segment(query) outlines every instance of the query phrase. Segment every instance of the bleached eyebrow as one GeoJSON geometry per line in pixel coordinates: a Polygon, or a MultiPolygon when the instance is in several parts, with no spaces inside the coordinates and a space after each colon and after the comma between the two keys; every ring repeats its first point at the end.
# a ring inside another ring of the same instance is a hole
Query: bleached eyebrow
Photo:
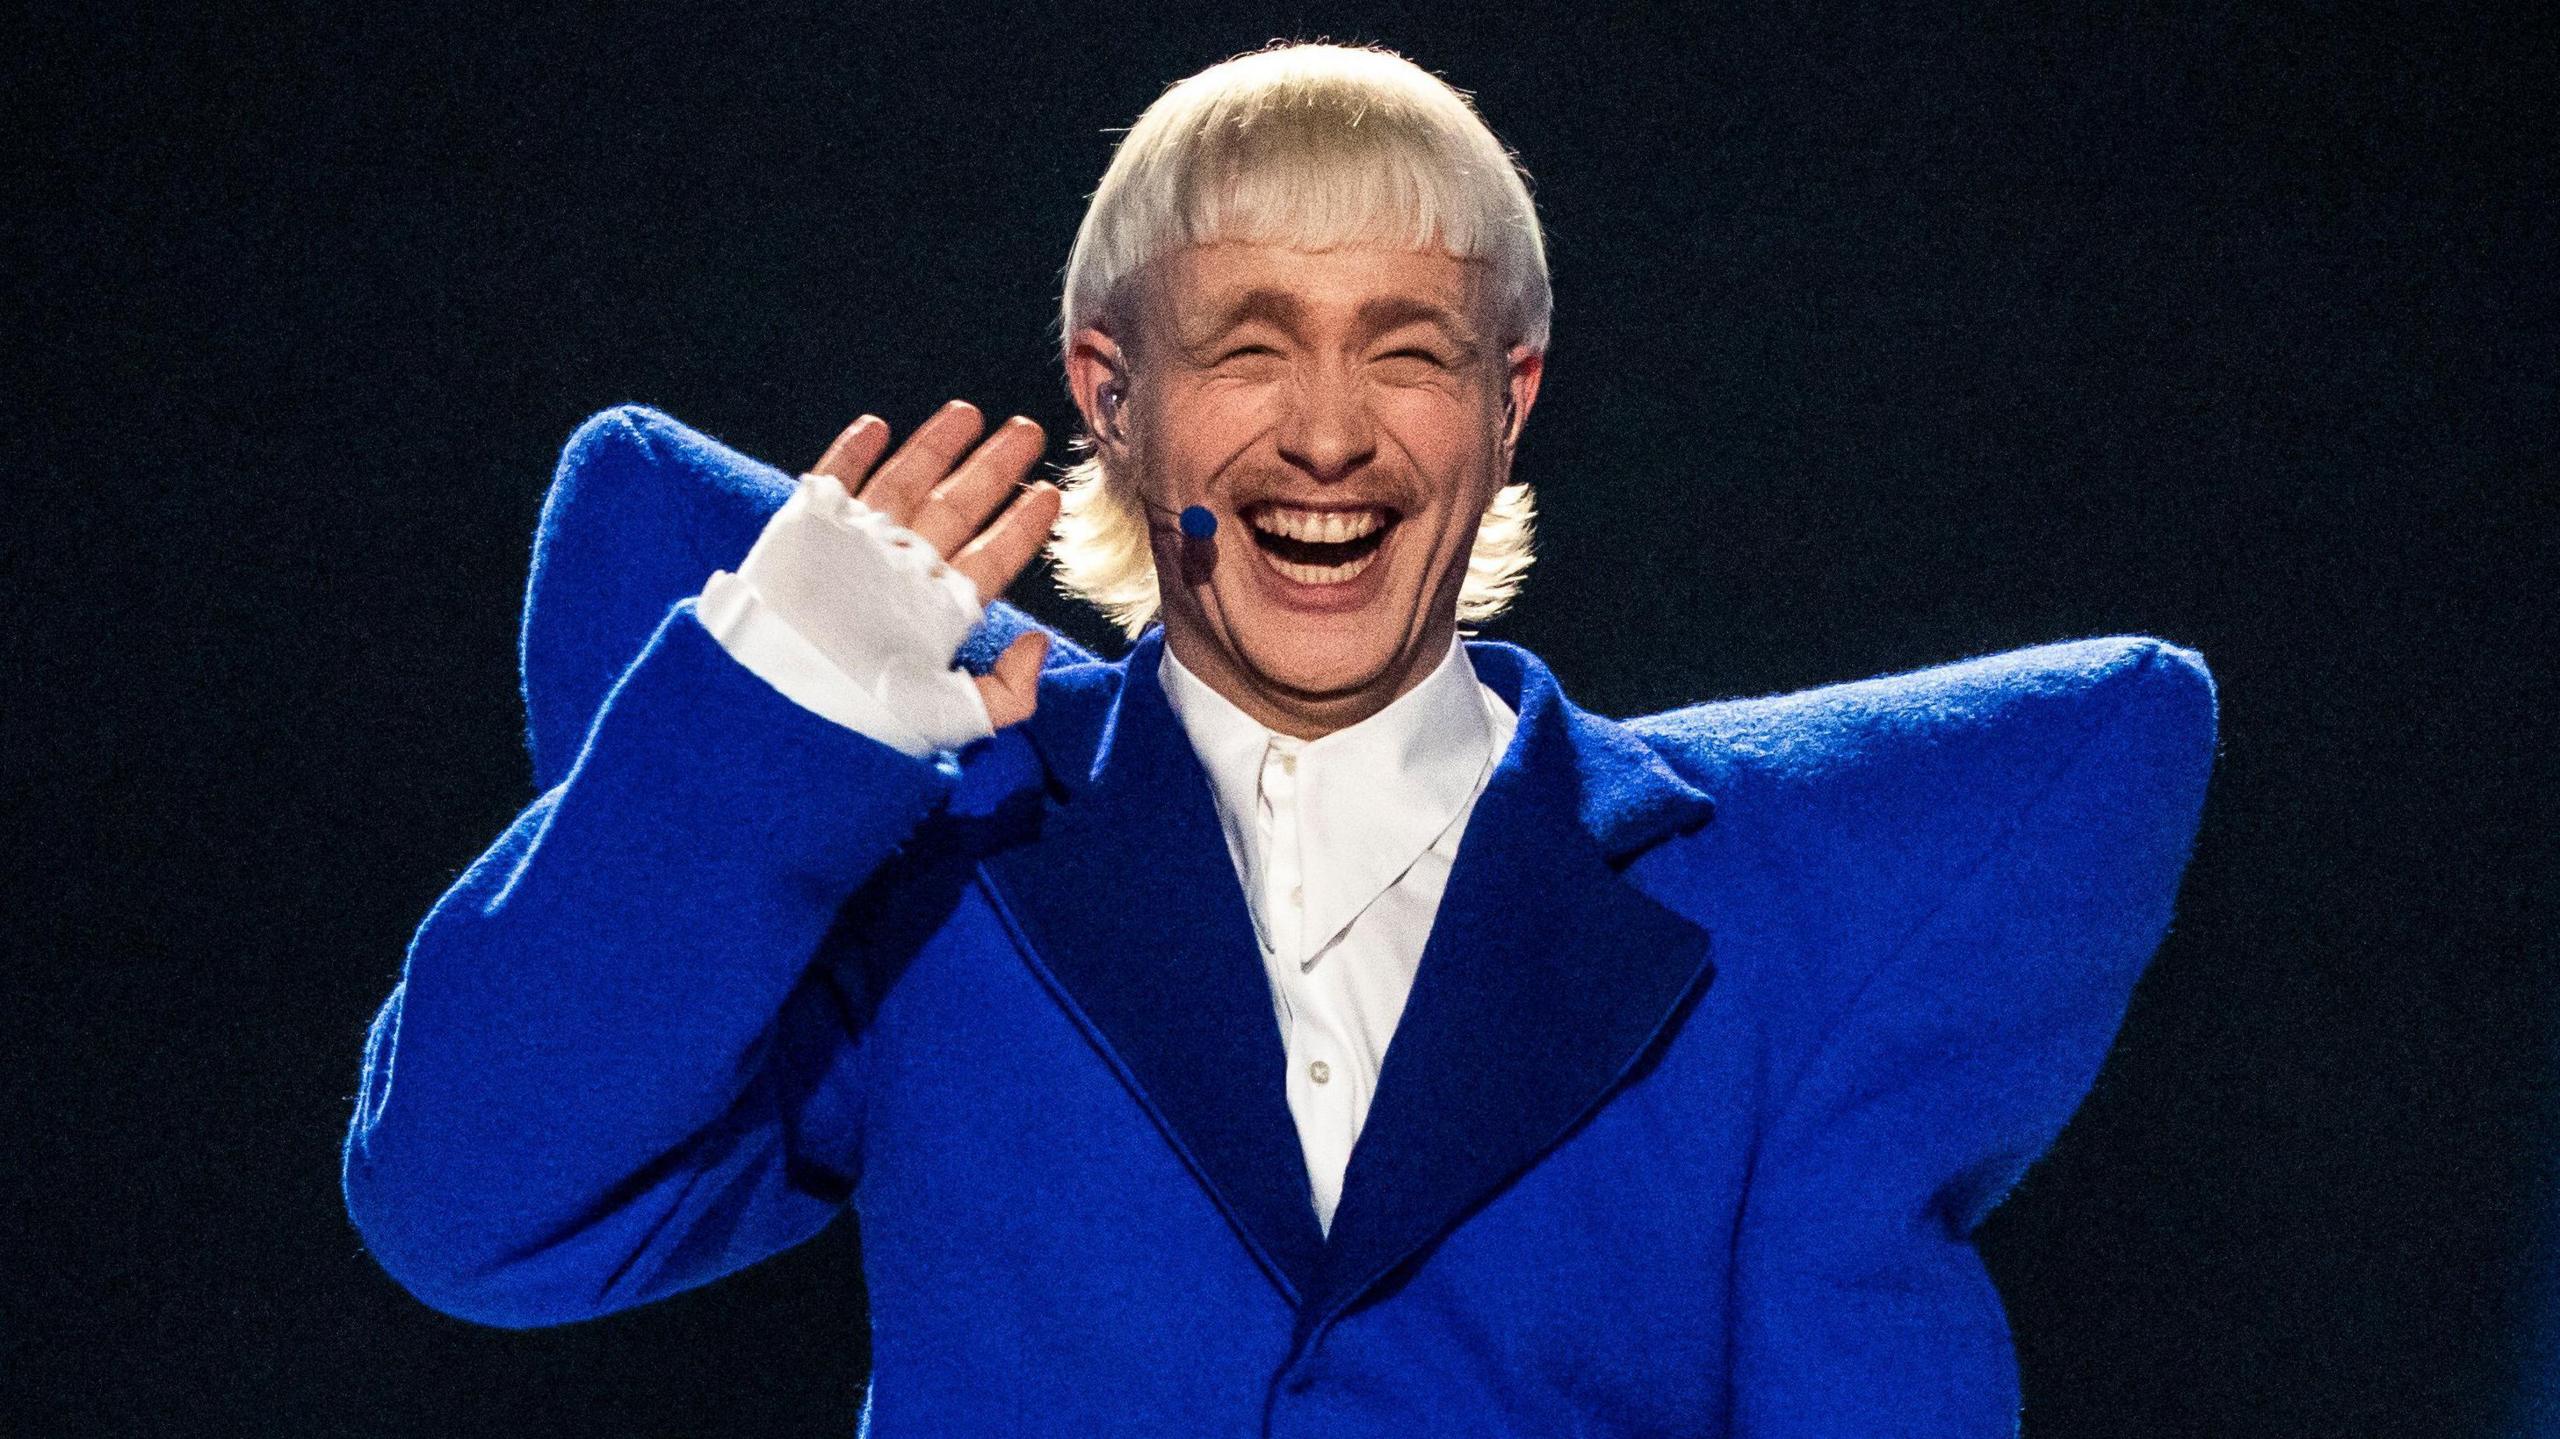
{"type": "Polygon", "coordinates": [[[1248,290],[1222,311],[1208,334],[1223,334],[1245,324],[1256,321],[1267,322],[1285,330],[1294,330],[1303,316],[1303,306],[1296,296],[1286,291],[1264,287],[1248,290]]]}
{"type": "MultiPolygon", "coordinates": [[[[1473,347],[1475,333],[1459,316],[1437,303],[1406,296],[1386,296],[1362,303],[1355,316],[1363,332],[1377,335],[1409,324],[1426,323],[1442,328],[1458,344],[1473,347]]],[[[1260,321],[1294,332],[1304,319],[1305,307],[1296,295],[1284,290],[1258,286],[1245,292],[1223,308],[1193,343],[1204,343],[1248,323],[1260,321]]]]}
{"type": "Polygon", "coordinates": [[[1475,339],[1471,328],[1459,317],[1440,305],[1427,301],[1405,297],[1385,297],[1364,303],[1358,311],[1358,319],[1368,333],[1379,334],[1410,324],[1427,323],[1439,327],[1460,344],[1472,347],[1475,339]]]}

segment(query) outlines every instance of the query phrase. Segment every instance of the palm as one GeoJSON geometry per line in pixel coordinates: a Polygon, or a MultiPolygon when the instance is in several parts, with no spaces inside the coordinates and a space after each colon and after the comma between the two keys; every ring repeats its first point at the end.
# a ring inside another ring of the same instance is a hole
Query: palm
{"type": "MultiPolygon", "coordinates": [[[[1038,552],[1058,518],[1060,496],[1048,481],[1022,482],[1045,448],[1045,434],[1037,423],[1017,415],[979,443],[986,424],[976,407],[955,399],[926,421],[883,463],[891,434],[885,422],[866,414],[839,434],[809,473],[832,477],[860,501],[928,541],[945,563],[972,581],[983,603],[999,597],[1038,552]]],[[[1037,680],[1047,649],[1047,634],[1036,631],[1018,638],[976,682],[991,724],[1000,729],[1028,718],[1035,711],[1037,680]]]]}

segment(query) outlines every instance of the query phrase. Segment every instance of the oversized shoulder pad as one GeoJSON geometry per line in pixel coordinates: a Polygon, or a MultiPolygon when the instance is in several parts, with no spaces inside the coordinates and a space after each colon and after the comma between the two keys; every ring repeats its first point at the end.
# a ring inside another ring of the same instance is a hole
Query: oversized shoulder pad
{"type": "MultiPolygon", "coordinates": [[[[734,569],[791,490],[792,477],[646,406],[623,405],[595,414],[576,430],[562,451],[537,527],[520,637],[522,686],[537,786],[547,789],[565,775],[609,690],[676,604],[697,594],[714,569],[734,569]]],[[[981,671],[1008,642],[1038,622],[999,600],[961,651],[962,664],[981,671]]],[[[1051,664],[1090,659],[1088,654],[1053,632],[1051,664]]]]}

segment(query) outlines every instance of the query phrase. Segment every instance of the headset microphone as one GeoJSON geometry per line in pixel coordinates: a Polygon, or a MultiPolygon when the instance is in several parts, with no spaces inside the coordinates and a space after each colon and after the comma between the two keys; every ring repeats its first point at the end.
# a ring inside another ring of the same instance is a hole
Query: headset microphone
{"type": "Polygon", "coordinates": [[[1213,539],[1219,527],[1219,521],[1214,512],[1202,505],[1192,505],[1177,512],[1170,507],[1149,500],[1144,502],[1147,509],[1173,522],[1175,527],[1187,541],[1199,542],[1213,539]]]}
{"type": "Polygon", "coordinates": [[[1205,506],[1193,505],[1176,512],[1171,507],[1157,504],[1150,500],[1145,502],[1146,508],[1158,516],[1171,519],[1183,540],[1181,547],[1181,564],[1186,583],[1197,584],[1206,581],[1217,561],[1217,547],[1212,541],[1219,524],[1216,514],[1205,506]]]}

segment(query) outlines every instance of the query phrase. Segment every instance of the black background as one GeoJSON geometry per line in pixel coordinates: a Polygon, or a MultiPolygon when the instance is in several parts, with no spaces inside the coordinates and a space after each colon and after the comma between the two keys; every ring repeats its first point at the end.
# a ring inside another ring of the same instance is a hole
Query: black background
{"type": "MultiPolygon", "coordinates": [[[[9,1265],[0,1368],[21,1433],[849,1434],[867,1349],[854,1225],[708,1289],[582,1327],[502,1333],[434,1315],[375,1270],[339,1208],[335,1171],[365,1027],[428,903],[529,798],[512,648],[532,522],[559,443],[587,412],[640,399],[790,468],[865,408],[904,430],[950,394],[1073,432],[1053,353],[1059,267],[1111,142],[1166,82],[1277,35],[1382,41],[1467,87],[1535,176],[1556,273],[1556,344],[1520,464],[1545,501],[1543,556],[1520,610],[1491,631],[1542,652],[1582,703],[1613,713],[1800,687],[2073,636],[2144,631],[2202,649],[2220,680],[2224,745],[2178,919],[2082,1116],[1979,1236],[2018,1335],[2029,1436],[2489,1434],[2534,1413],[2552,1027],[2550,669],[2554,58],[2538,4],[2456,15],[2268,5],[1944,13],[1737,5],[1710,15],[1299,6],[1175,20],[1138,4],[1022,14],[826,9],[412,13],[367,6],[31,21],[4,62],[12,142],[5,426],[10,940],[9,1265]]],[[[1021,597],[1089,642],[1108,635],[1041,581],[1021,597]]]]}

